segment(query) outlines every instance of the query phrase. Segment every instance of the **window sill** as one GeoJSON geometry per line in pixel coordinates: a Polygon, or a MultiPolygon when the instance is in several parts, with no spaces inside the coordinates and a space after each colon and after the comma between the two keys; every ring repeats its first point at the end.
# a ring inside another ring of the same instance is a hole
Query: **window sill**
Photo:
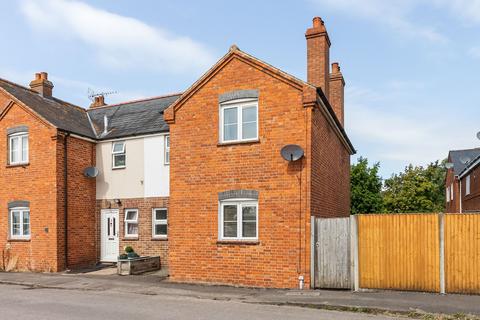
{"type": "Polygon", "coordinates": [[[122,167],[112,167],[112,170],[119,170],[126,169],[126,166],[122,167]]]}
{"type": "Polygon", "coordinates": [[[216,145],[219,147],[224,146],[238,145],[242,145],[255,144],[260,143],[260,140],[258,139],[254,140],[240,141],[224,142],[220,142],[216,145]]]}
{"type": "Polygon", "coordinates": [[[168,237],[153,237],[152,236],[151,241],[168,241],[168,237]]]}
{"type": "Polygon", "coordinates": [[[261,241],[257,240],[218,240],[217,243],[217,245],[259,245],[261,241]]]}
{"type": "Polygon", "coordinates": [[[123,237],[122,240],[125,241],[135,241],[139,240],[139,237],[137,236],[133,236],[129,237],[123,237]]]}
{"type": "Polygon", "coordinates": [[[29,166],[29,163],[21,163],[17,164],[7,164],[6,167],[7,168],[21,167],[25,167],[29,166]]]}
{"type": "Polygon", "coordinates": [[[6,241],[11,242],[30,242],[31,240],[31,238],[10,238],[6,241]]]}

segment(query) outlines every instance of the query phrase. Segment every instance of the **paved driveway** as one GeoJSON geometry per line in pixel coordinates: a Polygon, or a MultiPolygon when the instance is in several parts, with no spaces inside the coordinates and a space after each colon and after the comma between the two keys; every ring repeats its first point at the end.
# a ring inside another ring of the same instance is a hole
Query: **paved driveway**
{"type": "Polygon", "coordinates": [[[173,295],[155,295],[110,291],[101,291],[54,289],[45,289],[3,284],[0,287],[0,319],[43,320],[88,319],[92,320],[125,319],[133,320],[138,319],[180,319],[184,320],[195,319],[222,320],[253,319],[273,319],[277,320],[286,319],[313,319],[317,320],[354,319],[360,320],[367,319],[395,319],[386,317],[294,307],[256,304],[235,301],[202,299],[198,298],[173,295]]]}

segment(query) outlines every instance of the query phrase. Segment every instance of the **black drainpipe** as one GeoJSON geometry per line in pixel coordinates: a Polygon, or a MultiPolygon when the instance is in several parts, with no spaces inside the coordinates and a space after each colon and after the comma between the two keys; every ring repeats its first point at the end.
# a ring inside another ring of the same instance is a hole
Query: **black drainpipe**
{"type": "Polygon", "coordinates": [[[70,134],[69,133],[65,133],[64,140],[64,193],[65,191],[64,199],[64,242],[65,246],[64,249],[65,269],[68,269],[68,160],[67,143],[67,139],[70,134]]]}

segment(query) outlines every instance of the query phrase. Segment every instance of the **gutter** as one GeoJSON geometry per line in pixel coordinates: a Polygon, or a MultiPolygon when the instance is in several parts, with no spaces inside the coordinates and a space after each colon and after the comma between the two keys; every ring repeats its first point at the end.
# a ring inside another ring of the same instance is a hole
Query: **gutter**
{"type": "Polygon", "coordinates": [[[480,156],[479,156],[469,165],[461,172],[460,171],[459,175],[458,175],[460,179],[464,177],[466,175],[474,168],[478,165],[480,164],[480,156]]]}

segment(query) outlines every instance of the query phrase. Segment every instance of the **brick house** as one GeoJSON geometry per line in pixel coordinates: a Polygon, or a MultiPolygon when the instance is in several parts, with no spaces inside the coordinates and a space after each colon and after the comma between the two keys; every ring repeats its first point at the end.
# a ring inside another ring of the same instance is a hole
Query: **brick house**
{"type": "Polygon", "coordinates": [[[185,92],[107,106],[102,96],[97,97],[88,110],[52,97],[53,86],[46,73],[38,73],[28,88],[0,79],[0,132],[5,136],[0,145],[7,155],[0,169],[0,177],[3,187],[0,191],[0,245],[7,260],[17,259],[17,269],[55,271],[92,265],[98,262],[115,262],[124,245],[132,245],[140,255],[160,255],[163,267],[168,265],[172,281],[219,283],[263,287],[289,288],[298,286],[299,277],[310,283],[311,244],[311,217],[346,217],[350,211],[350,157],[355,151],[344,130],[344,80],[338,63],[329,63],[330,40],[322,20],[314,17],[312,27],[307,30],[307,81],[300,80],[234,47],[185,92]],[[305,152],[298,161],[285,161],[279,153],[285,145],[296,145],[305,152]]]}
{"type": "Polygon", "coordinates": [[[170,277],[174,281],[221,283],[252,286],[287,288],[298,287],[299,277],[310,283],[310,216],[327,217],[348,216],[350,211],[349,177],[350,157],[354,150],[343,128],[344,113],[343,98],[344,80],[336,62],[330,73],[329,54],[330,41],[323,22],[320,18],[314,18],[312,27],[307,30],[307,82],[296,78],[242,51],[235,46],[164,112],[165,119],[169,125],[172,144],[170,182],[169,259],[170,277]],[[299,145],[306,155],[298,161],[287,162],[279,155],[282,147],[289,144],[299,145]]]}
{"type": "Polygon", "coordinates": [[[451,168],[448,168],[445,181],[446,208],[444,212],[451,213],[459,213],[480,212],[480,184],[479,180],[480,166],[480,148],[463,150],[451,150],[446,161],[451,164],[451,168]]]}

